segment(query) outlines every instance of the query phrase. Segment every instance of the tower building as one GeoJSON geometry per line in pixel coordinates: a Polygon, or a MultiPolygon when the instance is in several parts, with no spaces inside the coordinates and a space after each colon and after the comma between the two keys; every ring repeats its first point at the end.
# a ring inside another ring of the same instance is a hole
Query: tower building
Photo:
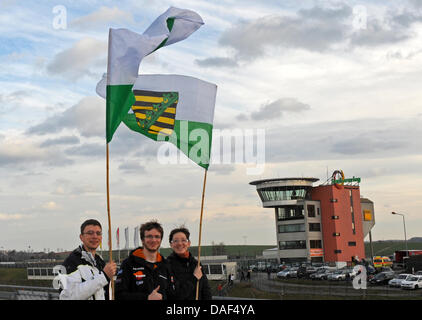
{"type": "Polygon", "coordinates": [[[345,179],[342,171],[336,171],[333,175],[332,179],[321,185],[313,186],[320,179],[316,178],[279,178],[253,181],[249,183],[255,186],[264,208],[273,208],[275,221],[279,261],[290,262],[344,262],[349,263],[356,259],[361,259],[365,257],[364,239],[374,225],[374,216],[373,203],[368,199],[361,199],[359,186],[360,178],[345,179]],[[335,175],[341,173],[341,178],[336,180],[335,175]]]}

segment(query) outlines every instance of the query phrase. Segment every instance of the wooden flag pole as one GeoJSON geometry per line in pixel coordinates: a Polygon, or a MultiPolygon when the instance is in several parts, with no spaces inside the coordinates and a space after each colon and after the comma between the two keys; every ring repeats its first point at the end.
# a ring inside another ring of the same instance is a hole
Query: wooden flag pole
{"type": "MultiPolygon", "coordinates": [[[[199,232],[198,251],[198,267],[200,267],[200,260],[201,246],[202,226],[203,215],[204,199],[206,182],[207,174],[207,170],[205,170],[203,186],[202,199],[201,206],[200,221],[199,232]]],[[[200,299],[199,298],[199,281],[200,283],[199,279],[197,282],[196,291],[196,300],[200,299]]]]}
{"type": "MultiPolygon", "coordinates": [[[[106,147],[106,175],[107,195],[107,205],[108,221],[109,231],[108,229],[109,239],[109,260],[110,264],[112,261],[112,240],[111,225],[110,204],[109,180],[109,145],[107,142],[106,147]]],[[[112,292],[111,299],[114,300],[114,277],[111,277],[111,288],[112,292]]]]}

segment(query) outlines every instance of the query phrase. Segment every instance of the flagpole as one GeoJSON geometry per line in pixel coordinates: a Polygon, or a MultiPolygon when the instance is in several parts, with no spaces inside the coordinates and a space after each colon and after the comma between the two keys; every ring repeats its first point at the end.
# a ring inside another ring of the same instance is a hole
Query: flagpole
{"type": "MultiPolygon", "coordinates": [[[[207,169],[205,169],[203,186],[202,197],[201,206],[200,221],[199,232],[198,251],[198,267],[200,267],[200,259],[201,247],[202,227],[203,214],[204,200],[205,190],[207,174],[207,169]]],[[[198,279],[196,289],[196,300],[200,299],[199,298],[199,283],[200,281],[198,279]]]]}
{"type": "MultiPolygon", "coordinates": [[[[111,264],[112,260],[112,241],[111,224],[110,203],[109,181],[109,145],[107,142],[106,147],[106,175],[107,195],[107,205],[108,221],[109,231],[108,229],[109,239],[109,261],[111,264]]],[[[112,276],[110,280],[111,280],[111,286],[112,294],[111,299],[114,300],[114,276],[112,276]]]]}

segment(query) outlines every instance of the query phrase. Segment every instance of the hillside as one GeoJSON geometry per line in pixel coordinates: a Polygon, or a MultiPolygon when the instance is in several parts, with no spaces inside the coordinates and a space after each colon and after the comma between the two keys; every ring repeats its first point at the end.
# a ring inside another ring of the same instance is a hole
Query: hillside
{"type": "MultiPolygon", "coordinates": [[[[263,251],[267,249],[274,248],[276,245],[225,245],[223,246],[217,245],[213,246],[201,246],[201,256],[224,255],[237,258],[244,258],[255,259],[256,256],[261,256],[263,251]]],[[[161,248],[160,253],[166,258],[171,252],[171,248],[161,248]]],[[[128,254],[128,250],[122,249],[120,251],[120,261],[126,258],[128,254]]],[[[197,255],[198,249],[196,246],[191,246],[189,250],[192,254],[197,255]]],[[[103,259],[108,260],[108,250],[103,250],[105,251],[100,251],[103,259]]],[[[117,260],[119,254],[117,250],[113,250],[113,259],[117,260]]]]}
{"type": "MultiPolygon", "coordinates": [[[[404,241],[392,240],[387,240],[385,241],[373,241],[373,251],[374,255],[384,255],[386,256],[393,255],[395,251],[401,250],[405,250],[405,245],[404,241]]],[[[408,241],[407,245],[409,250],[422,250],[422,242],[408,241]]],[[[367,257],[370,257],[371,253],[370,246],[370,242],[365,242],[365,252],[367,257]]]]}

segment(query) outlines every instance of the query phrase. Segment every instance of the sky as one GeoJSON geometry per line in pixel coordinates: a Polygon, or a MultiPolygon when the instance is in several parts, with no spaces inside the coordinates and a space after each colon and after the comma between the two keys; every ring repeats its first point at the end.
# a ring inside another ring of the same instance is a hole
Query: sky
{"type": "MultiPolygon", "coordinates": [[[[292,1],[215,0],[37,1],[0,0],[0,248],[41,251],[71,250],[79,244],[79,226],[85,219],[96,218],[102,223],[104,232],[108,232],[106,189],[105,100],[96,94],[96,86],[107,69],[108,28],[126,28],[141,34],[162,13],[172,6],[195,11],[203,18],[204,25],[184,41],[160,49],[143,60],[139,69],[139,74],[176,74],[192,76],[218,85],[214,121],[213,154],[207,177],[202,230],[202,246],[214,243],[276,245],[274,210],[263,208],[252,181],[280,177],[314,177],[320,179],[315,185],[322,183],[336,170],[343,170],[346,177],[361,177],[360,194],[374,201],[376,224],[372,231],[373,240],[404,239],[402,217],[391,215],[392,210],[405,214],[407,238],[422,236],[422,91],[419,86],[422,73],[422,0],[387,1],[292,1]]],[[[148,220],[158,219],[165,229],[163,247],[168,247],[167,237],[171,229],[184,223],[191,231],[192,245],[197,245],[204,170],[179,153],[177,161],[171,161],[176,150],[169,143],[153,141],[128,129],[121,123],[110,145],[110,198],[113,248],[116,248],[116,228],[120,228],[120,246],[124,246],[123,229],[129,226],[131,247],[135,227],[148,220]]]]}

